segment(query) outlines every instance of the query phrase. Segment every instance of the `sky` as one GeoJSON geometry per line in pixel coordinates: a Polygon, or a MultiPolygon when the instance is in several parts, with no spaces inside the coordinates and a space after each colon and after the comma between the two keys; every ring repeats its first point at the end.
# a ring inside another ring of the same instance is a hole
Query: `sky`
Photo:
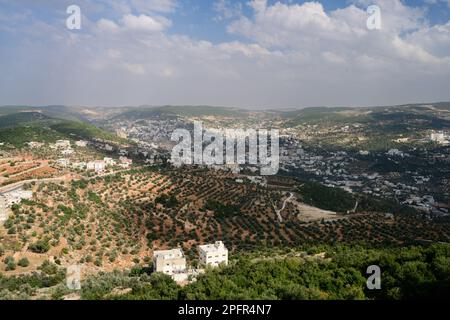
{"type": "Polygon", "coordinates": [[[450,0],[345,0],[341,1],[255,0],[0,0],[0,105],[136,106],[141,105],[208,105],[253,108],[296,108],[316,106],[368,106],[450,101],[450,0]],[[81,30],[68,30],[66,22],[70,15],[65,11],[69,5],[77,5],[81,11],[81,30]],[[381,29],[372,30],[367,27],[369,5],[377,5],[380,9],[381,29]]]}

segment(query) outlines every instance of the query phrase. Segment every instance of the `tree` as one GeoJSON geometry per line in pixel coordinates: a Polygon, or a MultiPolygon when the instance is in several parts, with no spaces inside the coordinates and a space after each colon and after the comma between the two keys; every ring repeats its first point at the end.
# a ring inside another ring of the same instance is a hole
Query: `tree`
{"type": "Polygon", "coordinates": [[[22,258],[18,261],[18,265],[22,267],[28,267],[29,265],[29,260],[25,257],[23,258],[22,258]]]}

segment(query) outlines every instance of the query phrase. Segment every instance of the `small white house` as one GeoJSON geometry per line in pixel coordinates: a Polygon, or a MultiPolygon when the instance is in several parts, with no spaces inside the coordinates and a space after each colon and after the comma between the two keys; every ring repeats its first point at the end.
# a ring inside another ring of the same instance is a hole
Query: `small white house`
{"type": "Polygon", "coordinates": [[[70,148],[66,149],[61,152],[62,154],[62,155],[66,156],[71,155],[74,153],[74,150],[70,148]]]}
{"type": "Polygon", "coordinates": [[[124,168],[129,168],[132,164],[133,163],[132,159],[126,158],[128,157],[121,157],[119,158],[120,164],[121,167],[124,168]]]}
{"type": "Polygon", "coordinates": [[[155,272],[161,272],[171,276],[175,279],[177,274],[182,274],[186,273],[186,259],[182,250],[178,248],[179,249],[165,250],[155,251],[153,257],[153,266],[155,272]]]}
{"type": "Polygon", "coordinates": [[[86,168],[87,166],[87,170],[93,170],[96,172],[100,172],[104,171],[106,167],[106,163],[102,160],[97,160],[89,162],[88,161],[86,168]]]}
{"type": "Polygon", "coordinates": [[[116,161],[114,159],[107,157],[106,156],[103,160],[107,166],[112,166],[116,164],[116,161]]]}
{"type": "Polygon", "coordinates": [[[71,144],[70,146],[70,141],[68,140],[58,140],[54,145],[55,148],[59,148],[66,149],[70,148],[71,144]]]}
{"type": "Polygon", "coordinates": [[[78,147],[86,147],[87,145],[87,141],[81,140],[77,141],[76,140],[75,145],[78,147]]]}
{"type": "Polygon", "coordinates": [[[56,161],[58,165],[63,166],[61,167],[65,167],[69,166],[70,162],[70,160],[65,158],[60,158],[62,159],[59,159],[56,161]]]}
{"type": "Polygon", "coordinates": [[[44,144],[45,143],[37,142],[31,141],[33,142],[28,142],[28,146],[32,149],[34,149],[42,147],[44,144]]]}
{"type": "Polygon", "coordinates": [[[199,254],[199,260],[202,265],[209,265],[215,267],[221,264],[228,265],[228,250],[225,246],[222,241],[217,241],[213,244],[200,245],[198,248],[199,254]]]}

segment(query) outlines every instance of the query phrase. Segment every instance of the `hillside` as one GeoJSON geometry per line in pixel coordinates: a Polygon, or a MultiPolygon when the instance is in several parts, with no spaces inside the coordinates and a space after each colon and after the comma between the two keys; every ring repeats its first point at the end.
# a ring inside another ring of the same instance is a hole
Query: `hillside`
{"type": "Polygon", "coordinates": [[[60,139],[67,139],[71,140],[78,139],[90,140],[95,139],[101,139],[121,143],[127,142],[111,133],[84,122],[63,120],[48,117],[39,113],[16,113],[3,116],[0,116],[0,142],[11,145],[17,148],[23,147],[26,143],[31,141],[44,142],[54,142],[60,139]]]}
{"type": "Polygon", "coordinates": [[[248,251],[244,254],[234,255],[229,266],[208,270],[195,282],[183,287],[179,286],[167,275],[152,272],[151,263],[136,264],[132,269],[124,271],[116,271],[88,277],[83,280],[81,292],[74,292],[65,287],[65,269],[47,261],[42,264],[39,272],[15,277],[0,277],[0,299],[63,299],[67,297],[90,300],[116,299],[123,300],[151,300],[155,299],[186,300],[239,300],[243,299],[256,300],[266,299],[303,300],[368,300],[431,299],[442,299],[450,295],[450,245],[434,245],[430,247],[386,248],[364,248],[357,246],[332,245],[306,248],[302,247],[276,250],[266,249],[248,251]],[[368,290],[366,286],[367,275],[366,270],[368,265],[378,265],[382,271],[382,290],[368,290]]]}
{"type": "Polygon", "coordinates": [[[40,113],[47,117],[65,120],[74,121],[86,121],[87,119],[83,114],[78,108],[65,106],[56,105],[54,106],[0,106],[0,115],[5,115],[17,113],[28,112],[35,112],[40,113]]]}
{"type": "Polygon", "coordinates": [[[233,117],[241,116],[247,113],[247,111],[232,108],[203,106],[173,106],[151,107],[144,107],[127,108],[129,109],[115,116],[113,119],[128,119],[139,120],[153,118],[167,118],[190,117],[206,117],[210,116],[233,117]]]}
{"type": "Polygon", "coordinates": [[[2,128],[13,127],[18,125],[22,125],[35,122],[43,122],[47,120],[51,120],[52,119],[48,116],[39,112],[21,112],[17,113],[13,113],[5,115],[0,115],[0,129],[2,128]]]}

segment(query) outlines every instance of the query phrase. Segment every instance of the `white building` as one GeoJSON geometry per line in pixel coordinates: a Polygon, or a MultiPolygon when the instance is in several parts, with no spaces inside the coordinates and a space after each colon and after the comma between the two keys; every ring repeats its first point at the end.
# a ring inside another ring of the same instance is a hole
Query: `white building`
{"type": "Polygon", "coordinates": [[[93,170],[96,172],[100,172],[104,171],[106,167],[106,163],[102,160],[95,160],[97,161],[92,161],[87,163],[86,168],[87,166],[87,170],[93,170]]]}
{"type": "Polygon", "coordinates": [[[68,140],[59,140],[53,145],[55,149],[56,148],[61,148],[66,149],[70,148],[71,144],[70,146],[70,141],[68,140]]]}
{"type": "Polygon", "coordinates": [[[85,162],[74,162],[73,164],[72,162],[72,167],[76,169],[85,169],[87,167],[87,163],[85,162]]]}
{"type": "Polygon", "coordinates": [[[228,250],[225,246],[222,241],[217,241],[213,244],[201,245],[198,247],[199,255],[199,260],[201,264],[205,265],[209,265],[215,267],[221,264],[228,265],[228,250]]]}
{"type": "Polygon", "coordinates": [[[70,162],[70,160],[65,158],[60,158],[62,159],[59,159],[56,161],[58,165],[63,166],[61,167],[65,167],[69,166],[70,162]]]}
{"type": "Polygon", "coordinates": [[[62,154],[62,155],[66,156],[71,155],[74,153],[74,150],[70,148],[66,149],[61,152],[62,154]]]}
{"type": "Polygon", "coordinates": [[[22,199],[31,199],[33,195],[33,191],[24,190],[21,188],[1,194],[0,197],[2,197],[2,202],[1,204],[5,207],[10,207],[14,204],[16,204],[20,203],[22,199]]]}
{"type": "Polygon", "coordinates": [[[438,143],[443,144],[447,142],[446,139],[444,132],[433,132],[432,134],[431,132],[430,140],[438,143]]]}
{"type": "Polygon", "coordinates": [[[81,140],[80,141],[76,141],[75,144],[77,147],[86,147],[87,145],[87,141],[81,140]]]}
{"type": "Polygon", "coordinates": [[[116,164],[116,161],[114,159],[107,157],[106,156],[103,160],[107,166],[112,166],[116,164]]]}
{"type": "Polygon", "coordinates": [[[33,142],[28,142],[28,146],[32,149],[34,149],[42,147],[44,144],[45,143],[37,142],[31,141],[33,142]]]}
{"type": "Polygon", "coordinates": [[[181,280],[175,275],[182,274],[187,274],[186,259],[182,250],[178,248],[179,249],[165,250],[155,251],[153,257],[153,266],[155,272],[160,272],[164,273],[173,277],[175,281],[181,280]]]}
{"type": "Polygon", "coordinates": [[[132,159],[129,159],[126,157],[121,156],[119,159],[120,163],[120,166],[123,168],[129,168],[132,164],[133,163],[132,159]]]}
{"type": "Polygon", "coordinates": [[[0,196],[0,223],[1,223],[5,222],[8,218],[7,207],[6,203],[6,199],[1,193],[0,196]]]}

